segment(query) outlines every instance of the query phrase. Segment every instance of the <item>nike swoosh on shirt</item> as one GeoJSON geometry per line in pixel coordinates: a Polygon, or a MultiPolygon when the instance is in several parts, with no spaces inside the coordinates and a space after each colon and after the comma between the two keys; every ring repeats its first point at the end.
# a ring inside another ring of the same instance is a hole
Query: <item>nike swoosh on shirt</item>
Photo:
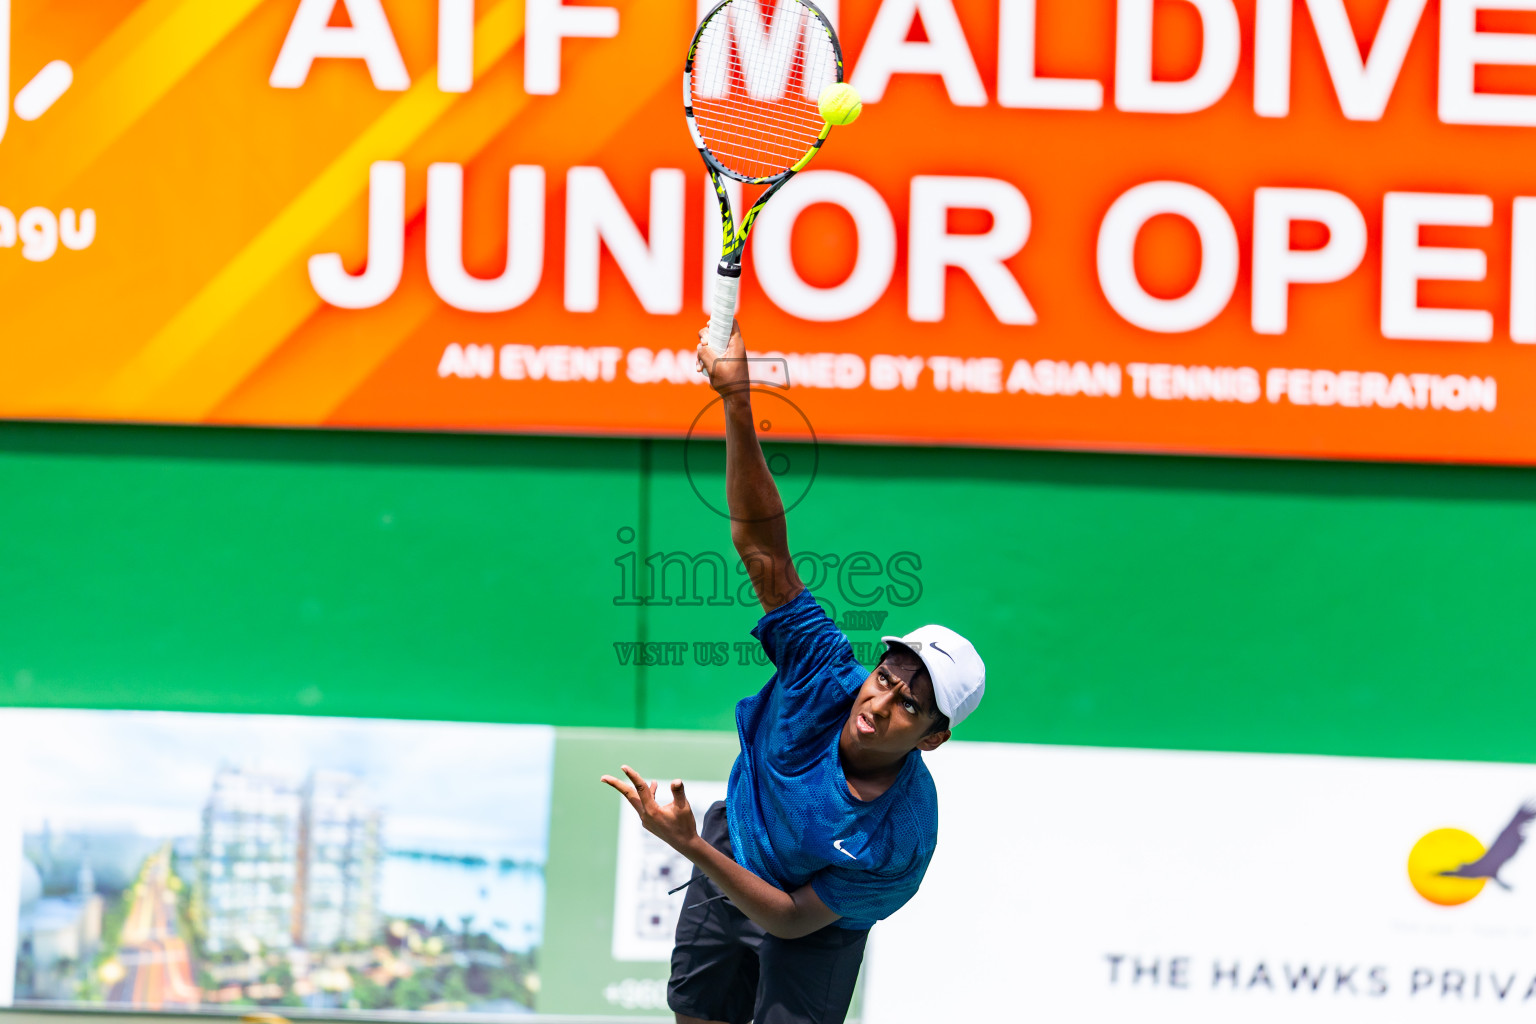
{"type": "Polygon", "coordinates": [[[856,855],[843,848],[842,843],[845,841],[841,839],[834,841],[833,846],[837,851],[846,855],[852,859],[858,860],[857,859],[856,855]]]}

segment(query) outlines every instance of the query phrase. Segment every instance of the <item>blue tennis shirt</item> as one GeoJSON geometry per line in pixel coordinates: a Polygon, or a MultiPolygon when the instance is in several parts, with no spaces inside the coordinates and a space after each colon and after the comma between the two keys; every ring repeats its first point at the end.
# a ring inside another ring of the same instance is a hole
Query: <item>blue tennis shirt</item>
{"type": "Polygon", "coordinates": [[[856,660],[849,642],[806,589],[792,601],[765,614],[753,630],[777,671],[759,693],[739,701],[736,711],[741,750],[729,776],[727,804],[729,831],[736,862],[787,892],[810,883],[824,903],[841,916],[837,924],[846,929],[867,929],[903,906],[917,891],[936,846],[938,797],[919,751],[909,753],[894,784],[877,799],[862,802],[850,792],[839,757],[838,740],[856,694],[869,673],[856,660]]]}

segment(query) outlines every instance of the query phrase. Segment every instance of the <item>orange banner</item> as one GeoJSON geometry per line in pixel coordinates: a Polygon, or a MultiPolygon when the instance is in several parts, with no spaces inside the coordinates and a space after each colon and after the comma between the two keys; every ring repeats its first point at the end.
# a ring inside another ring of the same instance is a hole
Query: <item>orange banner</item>
{"type": "MultiPolygon", "coordinates": [[[[845,0],[829,8],[866,109],[766,209],[748,246],[741,315],[751,349],[788,370],[789,396],[820,439],[1536,463],[1536,0],[845,0]]],[[[686,0],[109,0],[79,6],[0,0],[0,296],[0,414],[8,417],[663,435],[687,434],[712,397],[692,367],[716,246],[712,200],[682,117],[678,76],[698,9],[686,0]]]]}

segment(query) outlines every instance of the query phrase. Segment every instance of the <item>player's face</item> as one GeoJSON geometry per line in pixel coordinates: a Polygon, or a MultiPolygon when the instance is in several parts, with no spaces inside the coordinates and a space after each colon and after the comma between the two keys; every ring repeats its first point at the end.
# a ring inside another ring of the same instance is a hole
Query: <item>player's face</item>
{"type": "Polygon", "coordinates": [[[845,738],[858,749],[871,753],[903,754],[913,749],[932,750],[949,738],[949,732],[928,733],[939,716],[930,681],[919,660],[910,652],[894,648],[867,678],[857,694],[844,730],[845,738]]]}

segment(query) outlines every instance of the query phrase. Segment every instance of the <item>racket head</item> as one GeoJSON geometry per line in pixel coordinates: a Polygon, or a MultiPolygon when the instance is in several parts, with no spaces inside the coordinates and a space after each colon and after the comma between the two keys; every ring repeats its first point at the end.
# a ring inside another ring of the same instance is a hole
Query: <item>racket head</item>
{"type": "Polygon", "coordinates": [[[684,69],[685,114],[694,143],[713,170],[747,184],[773,183],[803,167],[819,148],[830,128],[820,114],[817,101],[825,86],[843,81],[843,59],[836,33],[824,13],[809,0],[722,0],[704,17],[692,39],[684,69]]]}

